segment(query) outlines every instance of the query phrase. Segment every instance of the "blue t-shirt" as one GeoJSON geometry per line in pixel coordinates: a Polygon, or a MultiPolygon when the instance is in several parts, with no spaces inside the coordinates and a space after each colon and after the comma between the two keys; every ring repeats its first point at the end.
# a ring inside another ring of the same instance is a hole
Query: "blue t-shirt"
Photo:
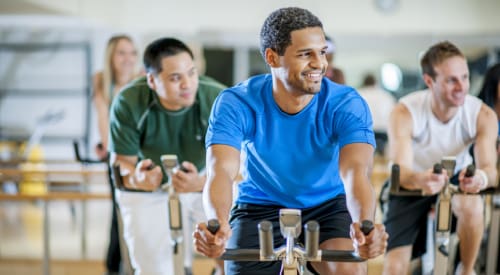
{"type": "Polygon", "coordinates": [[[371,115],[367,105],[360,95],[351,87],[335,84],[326,78],[322,80],[321,90],[302,111],[296,114],[290,115],[280,110],[272,95],[272,79],[270,74],[254,77],[222,92],[213,105],[206,137],[206,146],[222,144],[246,151],[247,157],[244,161],[247,175],[239,185],[237,203],[249,203],[265,205],[276,205],[292,208],[305,208],[318,205],[345,192],[339,173],[339,150],[345,145],[353,143],[368,143],[375,146],[371,115]]]}

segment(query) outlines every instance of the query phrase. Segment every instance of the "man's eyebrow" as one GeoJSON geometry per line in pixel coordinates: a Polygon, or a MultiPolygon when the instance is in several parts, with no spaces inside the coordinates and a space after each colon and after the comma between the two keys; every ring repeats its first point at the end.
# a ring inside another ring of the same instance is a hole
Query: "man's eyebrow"
{"type": "MultiPolygon", "coordinates": [[[[305,52],[312,51],[315,49],[311,48],[303,48],[305,49],[300,49],[295,52],[305,52]]],[[[326,44],[325,46],[320,49],[320,50],[325,51],[329,48],[328,47],[326,44]]]]}
{"type": "Polygon", "coordinates": [[[302,52],[307,52],[313,50],[310,48],[307,48],[303,49],[299,49],[295,52],[301,53],[302,52]]]}
{"type": "Polygon", "coordinates": [[[168,77],[177,76],[181,75],[179,74],[181,73],[175,72],[168,74],[168,77]]]}

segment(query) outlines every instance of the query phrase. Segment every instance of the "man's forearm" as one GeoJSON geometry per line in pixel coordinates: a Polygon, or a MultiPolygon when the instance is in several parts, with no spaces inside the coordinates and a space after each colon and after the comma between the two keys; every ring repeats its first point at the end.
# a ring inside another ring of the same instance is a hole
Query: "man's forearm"
{"type": "Polygon", "coordinates": [[[490,167],[485,167],[480,169],[486,174],[488,181],[487,187],[496,187],[498,182],[498,174],[497,170],[495,166],[488,166],[490,167]]]}
{"type": "Polygon", "coordinates": [[[403,166],[400,166],[400,180],[399,182],[400,186],[406,189],[411,190],[420,190],[422,189],[421,184],[418,183],[422,181],[423,181],[422,176],[420,173],[414,172],[414,171],[403,166]]]}
{"type": "Polygon", "coordinates": [[[214,176],[213,178],[209,178],[206,183],[203,192],[203,197],[206,214],[208,219],[217,219],[221,222],[228,222],[230,212],[232,205],[232,180],[226,177],[220,177],[214,176]]]}
{"type": "Polygon", "coordinates": [[[363,175],[353,177],[353,183],[347,186],[352,186],[350,191],[346,190],[347,206],[353,220],[354,221],[370,220],[374,221],[376,201],[375,198],[375,193],[370,183],[367,178],[363,175]]]}
{"type": "Polygon", "coordinates": [[[137,180],[135,177],[135,163],[134,163],[130,160],[126,159],[126,157],[122,157],[118,156],[114,153],[111,153],[109,162],[110,162],[111,167],[112,166],[119,164],[120,168],[120,173],[123,178],[123,184],[124,184],[126,188],[136,188],[136,184],[137,180]]]}

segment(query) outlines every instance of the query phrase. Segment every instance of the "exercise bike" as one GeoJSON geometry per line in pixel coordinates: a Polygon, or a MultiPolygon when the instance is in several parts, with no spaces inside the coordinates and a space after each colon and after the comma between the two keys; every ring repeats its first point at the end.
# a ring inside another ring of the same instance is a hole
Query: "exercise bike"
{"type": "MultiPolygon", "coordinates": [[[[271,222],[263,220],[258,224],[259,236],[259,245],[260,249],[227,249],[220,259],[224,260],[239,261],[281,261],[281,274],[286,275],[301,275],[312,274],[307,271],[306,265],[308,261],[312,262],[331,261],[354,262],[361,262],[366,260],[358,256],[357,252],[349,250],[319,250],[319,233],[320,225],[315,221],[309,221],[304,225],[305,237],[305,247],[297,243],[296,239],[300,236],[302,223],[301,216],[301,211],[297,209],[281,209],[279,213],[280,229],[282,235],[286,242],[283,246],[275,249],[273,237],[273,226],[271,222]]],[[[364,220],[361,224],[361,229],[366,236],[372,231],[374,227],[372,221],[364,220]]],[[[217,220],[212,219],[208,221],[207,226],[208,230],[213,234],[217,232],[220,226],[217,220]]]]}
{"type": "MultiPolygon", "coordinates": [[[[433,275],[453,274],[454,263],[449,260],[450,254],[455,254],[450,252],[450,236],[452,216],[451,207],[451,200],[453,195],[458,194],[474,195],[493,194],[498,193],[498,188],[488,188],[477,193],[472,194],[463,192],[454,184],[447,182],[437,196],[436,209],[436,219],[434,225],[434,256],[433,275]]],[[[402,196],[427,196],[420,190],[411,190],[401,189],[400,182],[400,168],[398,164],[392,165],[391,174],[390,187],[389,191],[391,195],[402,196]]],[[[455,157],[444,157],[441,163],[438,163],[433,166],[433,173],[440,174],[443,168],[447,171],[449,178],[452,178],[456,163],[455,157]]],[[[475,167],[471,164],[466,169],[465,177],[472,177],[475,173],[475,167]]]]}
{"type": "MultiPolygon", "coordinates": [[[[173,169],[179,169],[186,171],[178,162],[176,155],[162,155],[161,157],[162,165],[168,177],[168,182],[161,185],[154,191],[147,191],[127,188],[124,183],[120,173],[120,168],[119,164],[113,165],[113,169],[115,188],[123,191],[136,192],[164,192],[168,194],[168,201],[169,221],[170,235],[173,245],[173,269],[175,275],[191,275],[191,269],[184,267],[185,251],[183,244],[183,230],[182,219],[181,204],[179,196],[175,190],[172,183],[173,169]]],[[[152,169],[155,167],[153,163],[148,169],[152,169]]]]}

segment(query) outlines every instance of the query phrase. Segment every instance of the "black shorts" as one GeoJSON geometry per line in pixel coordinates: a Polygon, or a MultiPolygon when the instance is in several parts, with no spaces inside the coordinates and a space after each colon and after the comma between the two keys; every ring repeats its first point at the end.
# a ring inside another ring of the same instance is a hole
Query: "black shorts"
{"type": "MultiPolygon", "coordinates": [[[[402,246],[412,245],[412,259],[419,257],[426,253],[427,227],[428,215],[432,205],[436,203],[437,195],[431,196],[401,196],[389,195],[388,206],[383,208],[387,209],[385,214],[384,223],[387,232],[389,236],[388,242],[387,251],[402,246]]],[[[454,184],[458,184],[458,176],[456,175],[449,180],[454,184]]],[[[453,218],[453,226],[455,223],[455,218],[453,218]]]]}
{"type": "MultiPolygon", "coordinates": [[[[280,232],[279,217],[279,210],[287,207],[279,206],[275,206],[247,204],[238,204],[232,209],[230,223],[232,230],[232,235],[226,247],[231,249],[238,248],[259,249],[258,223],[264,220],[272,221],[273,227],[274,247],[276,248],[286,244],[280,232]]],[[[311,220],[317,221],[320,226],[320,243],[326,240],[334,238],[350,238],[350,225],[352,221],[351,217],[347,209],[345,195],[340,195],[316,207],[301,209],[302,213],[302,225],[311,220]]],[[[225,261],[225,272],[230,275],[237,274],[246,274],[250,275],[254,274],[273,275],[279,274],[282,263],[278,261],[264,262],[225,261]]],[[[304,234],[301,234],[297,241],[304,245],[304,234]]]]}

